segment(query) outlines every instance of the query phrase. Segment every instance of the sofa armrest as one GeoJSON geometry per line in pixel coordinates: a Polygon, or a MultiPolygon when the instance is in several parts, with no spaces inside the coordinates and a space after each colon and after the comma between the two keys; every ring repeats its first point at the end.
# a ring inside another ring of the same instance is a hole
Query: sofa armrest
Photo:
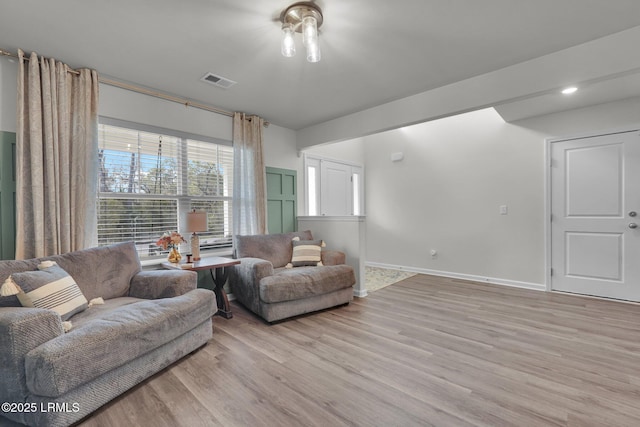
{"type": "Polygon", "coordinates": [[[2,382],[0,389],[0,402],[23,402],[25,397],[29,394],[26,384],[25,371],[25,357],[27,353],[44,343],[64,334],[60,316],[52,310],[18,307],[2,307],[0,311],[0,378],[2,382]]]}
{"type": "Polygon", "coordinates": [[[323,250],[321,253],[321,257],[323,265],[340,265],[345,264],[346,260],[346,256],[343,252],[334,250],[323,250]]]}
{"type": "Polygon", "coordinates": [[[144,299],[151,299],[168,298],[182,295],[192,290],[197,288],[197,273],[193,271],[179,270],[152,270],[148,271],[141,271],[132,278],[130,285],[129,296],[144,299]]]}
{"type": "Polygon", "coordinates": [[[261,280],[265,277],[272,276],[274,272],[273,263],[260,258],[246,258],[240,258],[241,264],[233,266],[230,272],[229,279],[231,290],[235,298],[254,312],[258,312],[260,306],[259,293],[259,285],[261,280]]]}
{"type": "Polygon", "coordinates": [[[274,269],[272,263],[263,259],[257,258],[250,258],[240,258],[241,264],[234,266],[236,273],[242,274],[243,278],[252,283],[258,283],[262,278],[270,276],[274,274],[274,269]]]}

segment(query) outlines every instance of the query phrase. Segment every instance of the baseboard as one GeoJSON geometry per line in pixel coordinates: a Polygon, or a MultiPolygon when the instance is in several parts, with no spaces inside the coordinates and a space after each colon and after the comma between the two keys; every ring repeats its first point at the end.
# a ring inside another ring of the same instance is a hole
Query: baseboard
{"type": "Polygon", "coordinates": [[[368,293],[366,289],[362,289],[358,290],[359,289],[354,288],[353,293],[354,297],[364,298],[365,297],[369,294],[368,293]]]}
{"type": "Polygon", "coordinates": [[[365,265],[370,267],[374,267],[392,269],[430,275],[452,278],[468,280],[506,286],[541,291],[546,291],[546,286],[541,284],[504,279],[457,273],[412,267],[374,262],[366,262],[365,265]]]}

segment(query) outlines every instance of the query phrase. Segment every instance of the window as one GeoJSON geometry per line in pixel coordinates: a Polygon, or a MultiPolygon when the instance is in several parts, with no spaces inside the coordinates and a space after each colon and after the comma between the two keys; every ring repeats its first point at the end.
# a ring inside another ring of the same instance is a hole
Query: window
{"type": "Polygon", "coordinates": [[[317,191],[318,183],[317,176],[318,168],[309,166],[307,170],[308,176],[308,188],[309,196],[308,194],[309,205],[308,207],[309,215],[318,215],[318,201],[317,191]]]}
{"type": "Polygon", "coordinates": [[[305,156],[305,177],[306,193],[305,198],[307,215],[312,216],[320,215],[335,216],[364,215],[363,168],[359,165],[326,159],[313,156],[305,156]]]}
{"type": "Polygon", "coordinates": [[[307,215],[312,216],[316,216],[321,214],[319,209],[320,201],[320,160],[318,159],[305,157],[305,161],[306,167],[305,166],[306,188],[306,201],[307,215]]]}
{"type": "MultiPolygon", "coordinates": [[[[208,215],[208,232],[199,233],[201,249],[206,249],[231,246],[233,148],[222,141],[218,143],[203,140],[176,132],[129,124],[125,127],[111,124],[109,119],[102,119],[99,128],[99,156],[98,239],[100,246],[127,241],[135,241],[141,259],[161,254],[161,249],[154,244],[165,231],[182,230],[181,225],[189,211],[193,209],[206,211],[208,215]]],[[[182,233],[187,241],[189,236],[182,233]]]]}
{"type": "Polygon", "coordinates": [[[353,215],[362,215],[361,202],[361,190],[360,177],[361,173],[358,171],[353,171],[352,174],[352,193],[353,215]]]}

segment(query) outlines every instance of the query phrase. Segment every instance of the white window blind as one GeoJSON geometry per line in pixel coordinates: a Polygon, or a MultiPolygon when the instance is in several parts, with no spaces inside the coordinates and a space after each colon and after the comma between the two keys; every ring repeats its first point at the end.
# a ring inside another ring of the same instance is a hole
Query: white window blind
{"type": "Polygon", "coordinates": [[[209,232],[199,233],[201,249],[231,246],[232,225],[233,163],[233,148],[229,146],[213,144],[206,142],[188,139],[186,143],[186,154],[183,158],[182,170],[187,172],[185,193],[188,195],[190,203],[189,208],[207,212],[209,232]]]}
{"type": "Polygon", "coordinates": [[[193,209],[207,211],[208,231],[199,234],[202,249],[231,246],[233,151],[231,146],[147,131],[100,123],[99,128],[99,171],[98,236],[100,246],[127,241],[135,241],[141,259],[161,254],[161,250],[154,244],[164,232],[179,230],[188,241],[189,235],[180,228],[187,212],[193,209]]]}

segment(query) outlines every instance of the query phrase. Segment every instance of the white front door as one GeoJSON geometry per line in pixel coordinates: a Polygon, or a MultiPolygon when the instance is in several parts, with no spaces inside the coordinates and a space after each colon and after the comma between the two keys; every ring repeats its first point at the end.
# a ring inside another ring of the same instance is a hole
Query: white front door
{"type": "Polygon", "coordinates": [[[321,205],[322,215],[333,216],[347,216],[353,214],[352,204],[351,173],[351,166],[346,164],[324,160],[322,160],[321,165],[322,188],[321,197],[321,205]]]}
{"type": "Polygon", "coordinates": [[[552,269],[551,284],[553,290],[635,301],[640,301],[640,135],[637,131],[556,142],[551,144],[551,259],[552,269]]]}

